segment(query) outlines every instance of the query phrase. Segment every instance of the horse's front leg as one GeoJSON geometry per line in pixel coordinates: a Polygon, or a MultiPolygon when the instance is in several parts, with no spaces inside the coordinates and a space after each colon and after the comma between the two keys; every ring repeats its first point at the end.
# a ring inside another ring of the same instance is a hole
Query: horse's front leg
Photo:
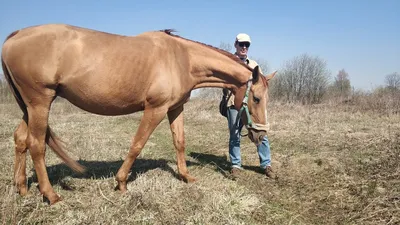
{"type": "Polygon", "coordinates": [[[122,192],[125,192],[127,189],[127,180],[128,174],[135,160],[140,153],[151,134],[163,119],[167,112],[167,108],[154,108],[150,109],[145,109],[138,128],[134,137],[131,144],[130,150],[118,172],[116,176],[116,180],[118,184],[117,188],[122,192]]]}
{"type": "Polygon", "coordinates": [[[183,105],[182,105],[177,108],[169,112],[168,113],[168,117],[170,125],[171,133],[172,131],[173,142],[176,149],[177,159],[178,174],[184,181],[189,183],[192,182],[196,181],[196,178],[190,175],[189,174],[187,168],[184,151],[185,153],[185,145],[184,130],[183,109],[183,105]]]}

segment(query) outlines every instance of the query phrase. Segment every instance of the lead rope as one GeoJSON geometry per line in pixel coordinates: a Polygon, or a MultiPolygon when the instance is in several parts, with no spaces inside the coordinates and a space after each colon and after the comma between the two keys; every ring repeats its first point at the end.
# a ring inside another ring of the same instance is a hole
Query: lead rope
{"type": "MultiPolygon", "coordinates": [[[[253,127],[253,124],[249,113],[248,106],[248,99],[250,90],[252,83],[252,79],[249,79],[247,82],[247,87],[244,98],[242,102],[243,103],[242,106],[237,115],[235,125],[238,129],[239,125],[239,123],[241,116],[244,110],[246,112],[247,122],[246,128],[251,127],[249,128],[253,127]]],[[[244,135],[240,134],[243,137],[248,135],[248,133],[244,135]]]]}

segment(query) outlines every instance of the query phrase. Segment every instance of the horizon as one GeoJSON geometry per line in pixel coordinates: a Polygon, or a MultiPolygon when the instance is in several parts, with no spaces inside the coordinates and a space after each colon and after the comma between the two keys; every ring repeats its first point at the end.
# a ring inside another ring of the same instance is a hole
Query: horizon
{"type": "Polygon", "coordinates": [[[138,2],[121,1],[117,2],[96,2],[92,0],[78,3],[77,1],[61,2],[42,1],[33,3],[19,0],[8,3],[0,9],[0,39],[4,40],[11,32],[25,27],[50,23],[63,23],[111,33],[132,36],[151,30],[176,29],[175,34],[188,39],[204,43],[219,48],[221,43],[230,44],[232,48],[235,36],[239,33],[246,33],[251,36],[252,44],[249,50],[249,58],[267,61],[269,71],[281,70],[286,62],[303,53],[326,61],[332,82],[339,71],[343,69],[348,73],[351,84],[355,89],[371,90],[383,85],[385,76],[395,72],[400,72],[400,1],[391,0],[379,1],[370,1],[367,5],[364,1],[356,0],[351,2],[341,1],[330,2],[296,1],[253,1],[251,8],[240,2],[221,1],[215,2],[189,2],[183,1],[161,2],[154,1],[138,2]]]}

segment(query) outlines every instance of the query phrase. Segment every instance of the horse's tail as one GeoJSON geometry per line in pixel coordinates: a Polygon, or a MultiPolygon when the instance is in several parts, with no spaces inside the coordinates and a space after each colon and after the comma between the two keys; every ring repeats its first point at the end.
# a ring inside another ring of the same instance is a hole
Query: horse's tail
{"type": "MultiPolygon", "coordinates": [[[[66,153],[63,149],[61,142],[56,136],[53,132],[49,126],[47,126],[46,137],[46,142],[49,146],[56,154],[59,157],[65,162],[65,164],[75,171],[82,173],[85,171],[85,168],[70,157],[66,153]]],[[[28,116],[27,107],[23,100],[21,95],[16,86],[13,80],[12,73],[11,71],[5,62],[2,55],[1,57],[2,67],[6,80],[9,85],[10,89],[18,104],[24,114],[24,116],[28,121],[28,116]]],[[[17,34],[20,31],[15,31],[8,36],[5,41],[17,34]]]]}
{"type": "MultiPolygon", "coordinates": [[[[3,54],[1,55],[2,67],[4,74],[6,80],[9,85],[10,89],[18,104],[22,111],[23,111],[24,115],[27,115],[27,108],[25,104],[22,99],[22,98],[11,77],[11,73],[8,67],[5,63],[3,58],[3,54]]],[[[9,35],[4,42],[4,44],[7,40],[16,35],[19,31],[15,31],[9,35]]]]}
{"type": "Polygon", "coordinates": [[[55,135],[49,126],[47,126],[46,138],[46,142],[50,147],[57,155],[59,157],[65,162],[65,164],[75,171],[81,173],[85,172],[86,168],[81,165],[70,157],[63,149],[62,143],[60,139],[55,135]]]}

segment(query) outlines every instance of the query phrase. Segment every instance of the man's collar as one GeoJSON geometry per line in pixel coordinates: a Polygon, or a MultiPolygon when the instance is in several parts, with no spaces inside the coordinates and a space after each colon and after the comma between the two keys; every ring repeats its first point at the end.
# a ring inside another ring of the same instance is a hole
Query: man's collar
{"type": "Polygon", "coordinates": [[[234,54],[244,62],[247,64],[249,64],[249,59],[246,54],[246,58],[240,58],[236,53],[234,54]]]}

